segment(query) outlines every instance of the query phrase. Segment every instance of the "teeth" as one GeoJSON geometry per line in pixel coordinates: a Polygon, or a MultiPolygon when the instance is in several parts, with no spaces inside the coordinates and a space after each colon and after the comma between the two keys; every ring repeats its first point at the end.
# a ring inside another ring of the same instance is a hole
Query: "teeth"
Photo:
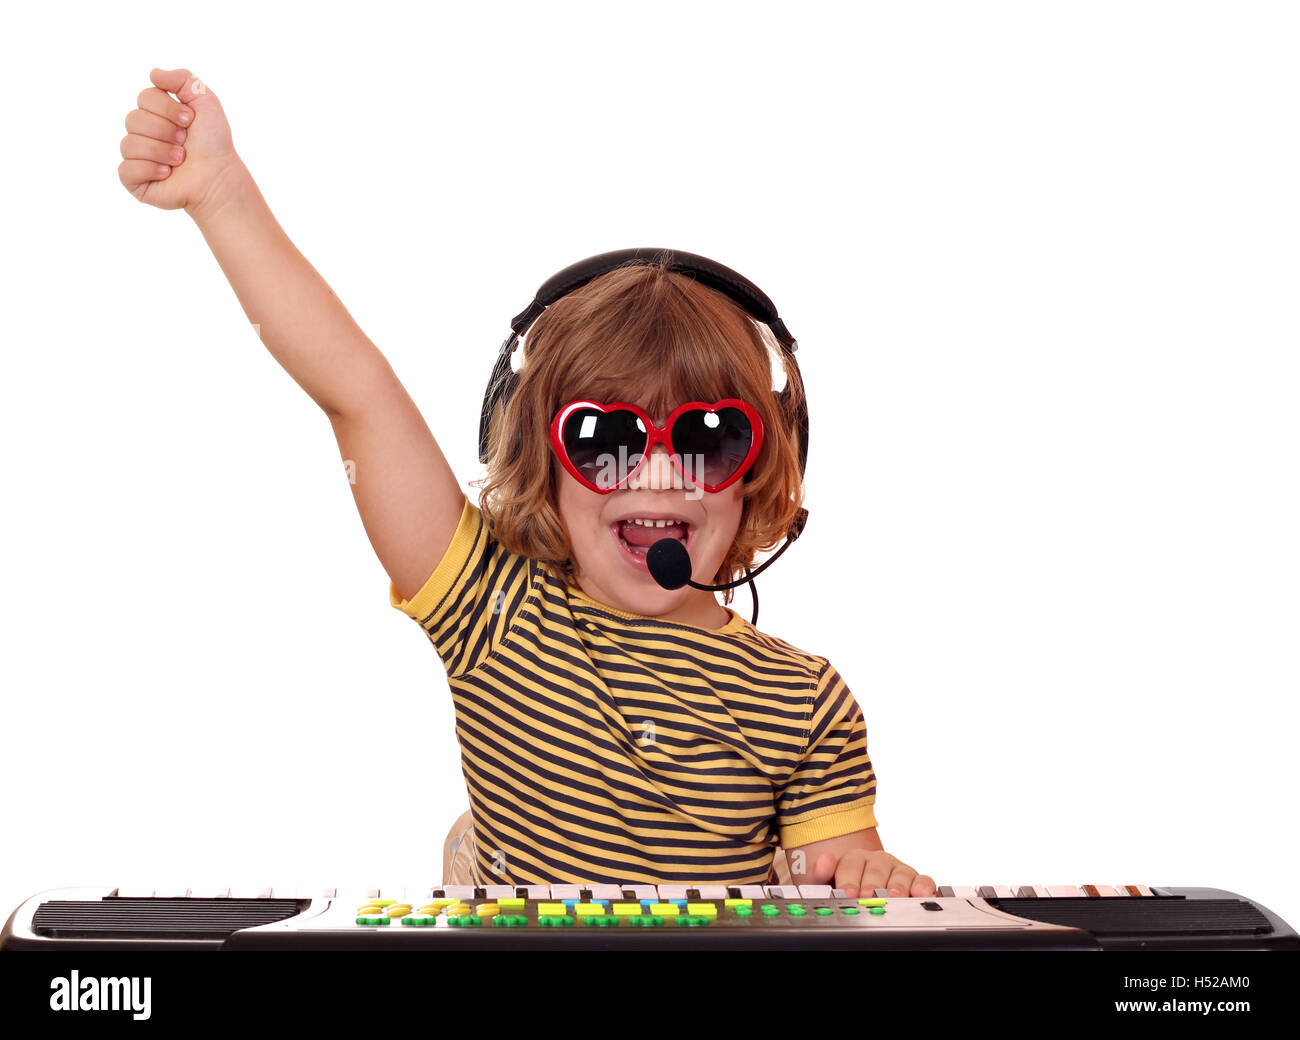
{"type": "Polygon", "coordinates": [[[633,523],[641,526],[654,527],[663,527],[683,522],[672,520],[653,520],[638,518],[628,518],[627,522],[633,523]]]}

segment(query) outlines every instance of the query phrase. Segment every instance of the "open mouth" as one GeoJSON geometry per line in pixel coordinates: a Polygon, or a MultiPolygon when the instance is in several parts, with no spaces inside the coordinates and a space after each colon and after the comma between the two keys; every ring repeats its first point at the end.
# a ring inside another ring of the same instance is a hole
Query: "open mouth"
{"type": "Polygon", "coordinates": [[[676,538],[684,544],[689,552],[695,529],[693,525],[681,520],[654,519],[637,517],[615,522],[609,528],[622,557],[637,569],[648,572],[645,557],[651,545],[664,538],[676,538]]]}

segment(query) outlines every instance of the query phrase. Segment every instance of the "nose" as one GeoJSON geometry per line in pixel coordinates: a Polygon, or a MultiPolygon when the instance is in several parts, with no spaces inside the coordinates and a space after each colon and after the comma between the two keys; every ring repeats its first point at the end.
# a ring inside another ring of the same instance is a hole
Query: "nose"
{"type": "Polygon", "coordinates": [[[670,454],[664,444],[656,444],[642,467],[635,473],[626,486],[633,490],[659,490],[680,489],[684,487],[681,476],[673,465],[670,454]]]}

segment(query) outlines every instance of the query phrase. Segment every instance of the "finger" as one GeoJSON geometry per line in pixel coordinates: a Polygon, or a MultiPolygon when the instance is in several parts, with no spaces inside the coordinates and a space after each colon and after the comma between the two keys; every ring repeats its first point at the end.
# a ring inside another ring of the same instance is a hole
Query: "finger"
{"type": "Polygon", "coordinates": [[[876,889],[884,889],[888,887],[888,880],[893,869],[897,862],[892,855],[885,853],[876,853],[867,860],[863,873],[861,885],[864,895],[873,896],[876,889]]]}
{"type": "Polygon", "coordinates": [[[165,179],[171,173],[171,167],[142,159],[126,159],[118,166],[119,180],[139,200],[153,181],[165,179]]]}
{"type": "Polygon", "coordinates": [[[838,858],[832,853],[826,852],[819,856],[813,865],[811,871],[803,875],[803,884],[816,885],[825,884],[834,874],[837,868],[838,858]]]}
{"type": "Polygon", "coordinates": [[[924,875],[918,875],[912,880],[910,894],[913,897],[919,897],[932,896],[937,894],[937,886],[931,877],[924,875]]]}
{"type": "Polygon", "coordinates": [[[155,68],[150,73],[151,82],[161,89],[177,96],[181,102],[188,104],[200,95],[208,93],[207,87],[186,68],[170,70],[155,68]]]}
{"type": "Polygon", "coordinates": [[[129,134],[121,141],[121,153],[124,159],[150,159],[159,164],[178,165],[184,160],[185,153],[183,147],[136,134],[129,134]]]}
{"type": "Polygon", "coordinates": [[[916,871],[908,865],[901,863],[897,863],[891,872],[886,886],[891,896],[905,897],[909,894],[913,880],[916,876],[916,871]]]}
{"type": "Polygon", "coordinates": [[[839,861],[835,874],[834,888],[843,890],[848,898],[857,898],[862,885],[862,877],[866,859],[866,850],[855,849],[845,854],[839,861]]]}
{"type": "Polygon", "coordinates": [[[192,123],[194,112],[189,106],[181,104],[164,91],[156,87],[152,87],[142,90],[137,99],[137,107],[165,118],[180,128],[192,123]]]}
{"type": "Polygon", "coordinates": [[[125,127],[128,132],[162,141],[184,143],[188,133],[186,129],[177,127],[173,122],[161,116],[137,108],[128,113],[125,120],[125,127]]]}

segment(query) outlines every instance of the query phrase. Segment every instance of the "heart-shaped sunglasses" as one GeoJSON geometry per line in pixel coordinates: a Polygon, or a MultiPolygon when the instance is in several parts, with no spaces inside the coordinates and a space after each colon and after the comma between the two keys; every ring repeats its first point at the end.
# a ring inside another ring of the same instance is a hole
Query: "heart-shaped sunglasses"
{"type": "Polygon", "coordinates": [[[555,414],[550,427],[552,447],[568,472],[588,489],[605,495],[625,485],[643,467],[655,444],[662,443],[668,449],[672,463],[689,486],[698,486],[709,492],[719,492],[735,482],[751,467],[763,444],[763,426],[757,410],[745,401],[727,398],[713,403],[689,402],[672,411],[662,428],[656,427],[648,414],[635,404],[620,402],[606,404],[589,400],[572,401],[555,414]]]}

